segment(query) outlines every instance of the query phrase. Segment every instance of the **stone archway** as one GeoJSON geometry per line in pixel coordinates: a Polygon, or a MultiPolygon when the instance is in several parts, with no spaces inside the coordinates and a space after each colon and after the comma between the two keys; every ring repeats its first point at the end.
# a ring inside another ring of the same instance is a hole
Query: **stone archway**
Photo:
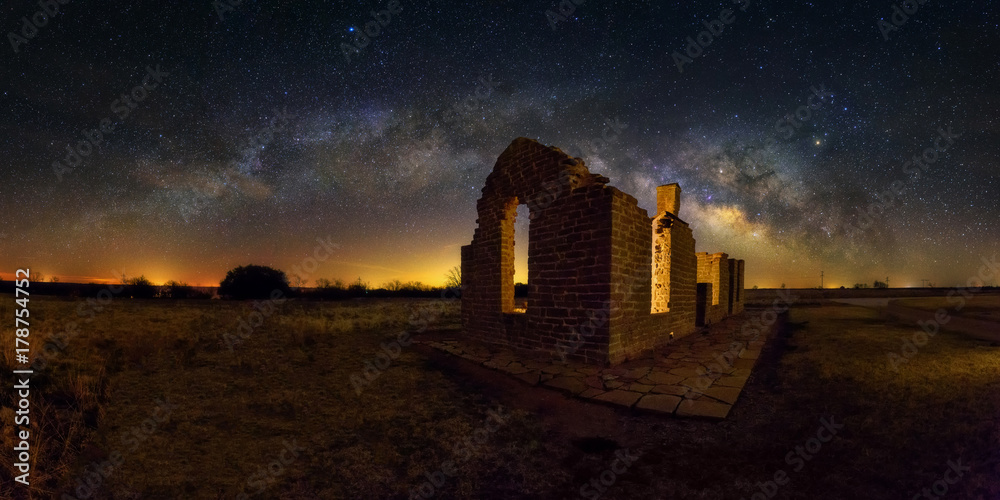
{"type": "Polygon", "coordinates": [[[601,259],[586,250],[609,245],[610,227],[610,194],[605,188],[607,178],[590,173],[580,160],[526,138],[519,138],[512,143],[498,159],[477,203],[478,223],[472,244],[462,248],[463,298],[463,324],[466,332],[490,341],[508,343],[532,349],[553,349],[560,340],[566,343],[572,341],[574,326],[566,325],[570,309],[579,313],[588,308],[599,309],[608,297],[586,296],[600,285],[598,275],[610,271],[610,248],[601,259]],[[514,313],[514,224],[519,204],[525,204],[529,211],[529,292],[527,313],[514,313]],[[587,276],[586,283],[576,279],[587,276]]]}

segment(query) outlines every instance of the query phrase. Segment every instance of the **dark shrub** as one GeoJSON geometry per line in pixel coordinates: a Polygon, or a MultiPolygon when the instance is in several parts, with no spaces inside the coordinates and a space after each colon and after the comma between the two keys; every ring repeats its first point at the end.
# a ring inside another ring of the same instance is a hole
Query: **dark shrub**
{"type": "Polygon", "coordinates": [[[161,291],[161,296],[173,299],[184,299],[191,298],[196,294],[190,286],[183,282],[171,280],[166,283],[161,291]]]}
{"type": "Polygon", "coordinates": [[[219,295],[226,298],[239,299],[269,299],[273,291],[279,290],[285,298],[290,292],[288,279],[284,272],[266,266],[248,265],[238,267],[229,271],[224,279],[220,282],[219,295]]]}
{"type": "Polygon", "coordinates": [[[159,291],[157,287],[151,283],[148,279],[143,276],[125,279],[124,296],[134,298],[141,298],[146,299],[155,297],[159,291]]]}

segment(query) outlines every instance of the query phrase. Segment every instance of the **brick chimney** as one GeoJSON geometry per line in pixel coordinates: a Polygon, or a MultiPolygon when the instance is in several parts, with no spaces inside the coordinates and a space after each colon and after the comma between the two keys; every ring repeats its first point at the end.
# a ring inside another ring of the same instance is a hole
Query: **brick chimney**
{"type": "Polygon", "coordinates": [[[681,188],[677,182],[657,187],[657,215],[661,215],[665,212],[669,212],[674,215],[679,217],[680,201],[681,188]]]}

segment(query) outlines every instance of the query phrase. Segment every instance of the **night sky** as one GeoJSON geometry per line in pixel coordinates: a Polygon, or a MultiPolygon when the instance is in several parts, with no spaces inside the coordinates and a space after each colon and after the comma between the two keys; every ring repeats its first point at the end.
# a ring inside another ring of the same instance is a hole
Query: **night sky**
{"type": "Polygon", "coordinates": [[[656,185],[679,181],[683,190],[680,216],[692,225],[699,251],[723,251],[747,261],[746,286],[819,287],[821,270],[827,287],[889,279],[892,286],[918,286],[925,278],[942,287],[963,284],[998,249],[1000,28],[997,1],[925,2],[904,21],[891,2],[660,2],[587,0],[580,4],[539,1],[353,3],[246,0],[239,6],[205,0],[188,2],[70,1],[33,34],[21,17],[41,19],[38,2],[12,1],[1,7],[6,44],[0,50],[0,187],[0,275],[7,280],[24,265],[64,281],[102,281],[117,273],[215,285],[231,267],[253,263],[292,271],[322,240],[339,246],[307,279],[362,279],[376,285],[394,278],[441,284],[475,230],[477,197],[498,155],[519,135],[564,149],[653,211],[656,185]],[[103,125],[113,130],[79,149],[79,159],[67,152],[103,125]],[[689,46],[702,31],[723,28],[705,48],[689,46]]]}

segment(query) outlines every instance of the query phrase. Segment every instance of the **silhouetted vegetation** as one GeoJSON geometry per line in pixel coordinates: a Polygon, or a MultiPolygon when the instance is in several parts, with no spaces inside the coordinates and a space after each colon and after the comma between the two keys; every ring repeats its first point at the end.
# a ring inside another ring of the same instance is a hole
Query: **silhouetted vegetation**
{"type": "Polygon", "coordinates": [[[160,296],[165,298],[178,299],[184,299],[189,297],[193,293],[193,289],[185,283],[171,280],[164,285],[161,290],[160,296]]]}
{"type": "Polygon", "coordinates": [[[282,295],[287,297],[290,292],[289,281],[284,272],[266,266],[249,265],[238,267],[230,270],[220,284],[219,291],[221,297],[236,299],[266,299],[271,297],[272,292],[279,291],[282,295]]]}
{"type": "Polygon", "coordinates": [[[159,288],[144,276],[140,276],[131,278],[124,279],[124,289],[122,293],[122,297],[148,299],[156,297],[159,293],[159,288]]]}
{"type": "Polygon", "coordinates": [[[369,284],[360,279],[348,285],[341,280],[332,281],[322,278],[316,280],[316,287],[312,289],[304,289],[300,291],[300,297],[327,300],[336,300],[367,297],[374,298],[408,297],[417,298],[439,298],[445,293],[445,289],[440,287],[432,287],[416,281],[406,282],[397,279],[384,283],[378,288],[371,288],[369,284]]]}
{"type": "Polygon", "coordinates": [[[344,299],[349,297],[344,282],[340,280],[333,282],[327,279],[316,279],[316,287],[304,295],[314,298],[335,300],[339,299],[344,299]]]}
{"type": "Polygon", "coordinates": [[[360,277],[354,282],[348,286],[348,292],[353,296],[361,296],[366,295],[369,287],[367,282],[364,282],[360,277]]]}
{"type": "MultiPolygon", "coordinates": [[[[433,286],[417,281],[390,280],[375,288],[361,278],[349,283],[339,279],[317,278],[313,288],[308,288],[301,277],[295,275],[295,283],[290,283],[286,274],[282,271],[264,266],[249,265],[235,268],[229,271],[219,287],[193,286],[179,280],[171,280],[162,285],[156,285],[143,275],[136,277],[120,276],[121,282],[109,284],[87,283],[63,283],[51,278],[44,282],[31,281],[32,294],[78,297],[94,297],[111,289],[113,298],[135,298],[146,299],[159,298],[176,300],[199,299],[210,299],[217,292],[220,297],[235,299],[268,299],[273,290],[281,290],[284,296],[310,300],[340,300],[364,298],[453,298],[461,296],[460,269],[457,265],[447,273],[448,286],[433,286]]],[[[13,293],[14,282],[0,280],[0,293],[13,293]]],[[[516,284],[515,289],[519,297],[527,297],[527,284],[516,284]]]]}
{"type": "Polygon", "coordinates": [[[195,289],[186,283],[170,280],[161,288],[159,296],[163,298],[176,299],[203,299],[210,298],[210,294],[195,289]]]}
{"type": "Polygon", "coordinates": [[[454,266],[446,273],[446,277],[445,286],[449,288],[460,288],[462,285],[462,274],[460,266],[454,266]]]}

